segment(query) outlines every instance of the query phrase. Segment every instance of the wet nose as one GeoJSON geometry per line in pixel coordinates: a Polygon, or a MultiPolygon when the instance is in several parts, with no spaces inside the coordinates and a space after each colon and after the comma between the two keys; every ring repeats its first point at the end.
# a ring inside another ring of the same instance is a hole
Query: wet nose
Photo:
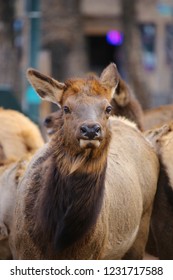
{"type": "Polygon", "coordinates": [[[91,139],[89,140],[95,139],[101,136],[101,126],[98,124],[86,125],[88,124],[83,124],[80,128],[80,130],[81,136],[87,139],[91,139]]]}

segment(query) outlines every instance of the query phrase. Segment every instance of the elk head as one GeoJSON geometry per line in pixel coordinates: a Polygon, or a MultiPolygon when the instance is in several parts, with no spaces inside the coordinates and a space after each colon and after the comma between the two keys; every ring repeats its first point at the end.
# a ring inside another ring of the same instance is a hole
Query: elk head
{"type": "Polygon", "coordinates": [[[52,78],[44,75],[33,69],[28,69],[27,76],[29,81],[41,98],[55,103],[61,106],[60,118],[63,122],[63,145],[79,152],[82,149],[89,149],[103,148],[110,137],[109,128],[109,123],[108,119],[111,114],[111,107],[110,102],[119,81],[119,75],[115,64],[111,63],[107,68],[105,68],[100,77],[88,77],[84,79],[69,79],[64,84],[52,78]]]}

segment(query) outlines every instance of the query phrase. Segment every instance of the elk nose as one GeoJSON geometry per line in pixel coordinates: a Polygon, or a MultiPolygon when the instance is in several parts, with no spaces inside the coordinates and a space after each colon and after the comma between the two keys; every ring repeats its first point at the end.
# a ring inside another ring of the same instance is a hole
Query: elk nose
{"type": "Polygon", "coordinates": [[[93,125],[82,125],[80,128],[81,136],[85,137],[86,138],[91,140],[96,138],[99,137],[100,137],[101,133],[101,128],[99,124],[95,124],[93,125]]]}

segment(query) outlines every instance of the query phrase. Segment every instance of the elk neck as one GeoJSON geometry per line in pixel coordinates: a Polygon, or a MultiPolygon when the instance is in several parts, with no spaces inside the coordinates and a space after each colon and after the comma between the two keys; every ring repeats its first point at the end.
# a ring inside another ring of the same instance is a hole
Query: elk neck
{"type": "Polygon", "coordinates": [[[109,136],[104,150],[96,154],[88,149],[82,153],[70,153],[68,149],[64,149],[63,141],[60,130],[64,128],[61,127],[53,140],[56,144],[52,145],[52,154],[49,159],[48,169],[46,177],[41,182],[42,186],[39,191],[37,202],[37,206],[33,209],[33,214],[35,222],[31,229],[30,234],[33,240],[38,241],[41,251],[49,250],[58,253],[71,246],[79,240],[83,239],[89,231],[93,228],[97,221],[102,205],[104,193],[106,168],[107,164],[107,155],[110,138],[109,136]],[[67,168],[70,162],[71,166],[70,169],[67,168]],[[72,172],[68,172],[75,166],[72,172]],[[50,244],[47,246],[44,244],[50,244]]]}

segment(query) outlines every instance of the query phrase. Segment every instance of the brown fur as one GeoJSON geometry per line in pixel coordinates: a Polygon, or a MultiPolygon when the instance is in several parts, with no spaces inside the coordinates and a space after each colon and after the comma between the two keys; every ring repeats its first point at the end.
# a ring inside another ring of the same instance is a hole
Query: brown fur
{"type": "Polygon", "coordinates": [[[12,110],[4,109],[0,108],[0,143],[2,147],[4,156],[6,159],[13,158],[19,159],[23,156],[28,152],[33,153],[44,144],[43,139],[40,132],[38,128],[35,124],[22,114],[16,111],[12,110]]]}
{"type": "Polygon", "coordinates": [[[153,199],[155,194],[158,172],[158,161],[153,149],[133,124],[117,118],[109,120],[110,111],[107,109],[113,93],[117,85],[115,65],[111,64],[103,72],[99,80],[80,80],[79,83],[67,82],[55,92],[50,81],[40,74],[35,74],[35,70],[28,70],[28,79],[35,88],[46,92],[49,87],[50,94],[44,98],[59,102],[62,107],[58,114],[59,120],[56,124],[56,132],[51,139],[35,156],[27,169],[18,189],[16,209],[14,216],[13,230],[10,239],[10,243],[14,258],[21,259],[119,259],[123,258],[136,259],[143,258],[144,251],[147,238],[153,199]],[[83,143],[86,138],[82,128],[86,124],[90,127],[96,124],[100,126],[99,134],[95,134],[94,139],[87,136],[87,142],[83,143]]]}
{"type": "Polygon", "coordinates": [[[168,259],[172,260],[173,258],[173,202],[173,152],[173,122],[162,127],[151,130],[147,133],[147,137],[149,137],[157,152],[159,157],[161,166],[160,171],[157,190],[155,198],[154,205],[151,222],[151,230],[147,247],[148,250],[157,256],[161,259],[168,259]]]}

